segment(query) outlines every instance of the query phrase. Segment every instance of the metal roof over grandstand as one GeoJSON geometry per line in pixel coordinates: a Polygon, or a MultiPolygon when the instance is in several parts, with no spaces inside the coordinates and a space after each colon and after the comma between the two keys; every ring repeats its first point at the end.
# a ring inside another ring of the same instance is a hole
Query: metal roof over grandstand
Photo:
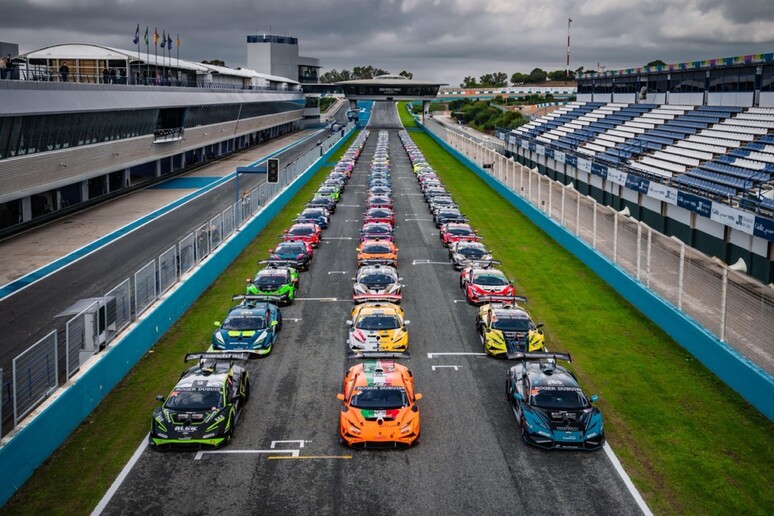
{"type": "Polygon", "coordinates": [[[437,96],[440,86],[448,84],[431,81],[423,81],[408,79],[399,75],[382,75],[371,79],[344,81],[335,83],[342,87],[345,96],[350,99],[373,100],[434,100],[437,96]]]}

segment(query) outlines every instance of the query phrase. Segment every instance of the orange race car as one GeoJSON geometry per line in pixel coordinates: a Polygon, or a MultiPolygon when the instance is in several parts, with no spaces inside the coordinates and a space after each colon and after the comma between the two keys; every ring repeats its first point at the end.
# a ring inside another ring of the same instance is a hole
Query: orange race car
{"type": "Polygon", "coordinates": [[[380,264],[391,265],[397,268],[398,254],[398,249],[393,242],[380,239],[371,239],[362,242],[359,248],[355,248],[358,252],[357,259],[357,263],[358,267],[365,265],[371,265],[380,264]]]}
{"type": "Polygon", "coordinates": [[[408,368],[392,360],[370,359],[349,368],[344,380],[344,392],[336,395],[343,403],[340,418],[339,438],[341,443],[354,447],[371,448],[393,448],[418,444],[420,439],[420,414],[415,402],[422,398],[421,394],[415,394],[413,374],[408,368]]]}

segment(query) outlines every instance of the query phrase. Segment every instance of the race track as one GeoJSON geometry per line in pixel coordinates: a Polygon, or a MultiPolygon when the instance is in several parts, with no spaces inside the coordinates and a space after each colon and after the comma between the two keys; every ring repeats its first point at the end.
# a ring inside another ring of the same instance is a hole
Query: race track
{"type": "Polygon", "coordinates": [[[350,450],[339,444],[337,436],[340,402],[336,399],[345,371],[353,362],[346,359],[347,320],[353,305],[351,300],[358,232],[364,209],[366,178],[379,127],[399,127],[394,103],[376,103],[371,120],[372,133],[309,270],[301,275],[300,299],[282,311],[285,325],[271,356],[248,363],[253,391],[231,444],[214,453],[144,451],[105,506],[102,514],[539,514],[640,514],[640,509],[604,452],[548,452],[526,446],[520,439],[514,415],[504,397],[504,378],[510,363],[484,356],[474,325],[476,311],[464,301],[457,273],[452,269],[395,129],[390,130],[390,155],[395,204],[400,273],[405,285],[402,305],[409,320],[410,360],[405,363],[414,370],[422,420],[422,444],[407,450],[350,450]]]}

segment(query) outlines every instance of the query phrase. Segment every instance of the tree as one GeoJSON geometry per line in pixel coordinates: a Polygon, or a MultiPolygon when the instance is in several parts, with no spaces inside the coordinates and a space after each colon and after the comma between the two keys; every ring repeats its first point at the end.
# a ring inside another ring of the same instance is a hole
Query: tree
{"type": "Polygon", "coordinates": [[[475,78],[471,76],[466,76],[463,80],[463,81],[464,82],[459,85],[463,88],[475,88],[477,85],[475,78]]]}
{"type": "Polygon", "coordinates": [[[553,81],[569,81],[574,79],[573,72],[567,73],[566,70],[556,70],[548,73],[548,78],[553,81]]]}
{"type": "Polygon", "coordinates": [[[203,64],[209,64],[214,66],[218,66],[225,67],[226,65],[224,61],[219,59],[213,59],[211,60],[204,60],[200,62],[203,64]]]}
{"type": "Polygon", "coordinates": [[[528,81],[533,83],[537,83],[544,82],[547,77],[547,73],[543,70],[539,68],[534,68],[530,73],[528,77],[528,81]]]}
{"type": "Polygon", "coordinates": [[[644,66],[649,67],[666,66],[666,63],[663,61],[659,59],[650,62],[644,66]]]}
{"type": "Polygon", "coordinates": [[[512,84],[516,84],[523,83],[528,81],[529,77],[528,75],[520,72],[516,72],[511,76],[510,81],[512,84]]]}
{"type": "Polygon", "coordinates": [[[399,75],[404,77],[410,80],[413,79],[413,73],[412,73],[404,70],[400,72],[399,75]]]}
{"type": "MultiPolygon", "coordinates": [[[[389,74],[390,72],[373,66],[372,64],[367,66],[357,66],[351,71],[345,69],[340,71],[334,69],[320,75],[320,83],[332,83],[351,80],[371,79],[377,76],[382,75],[389,74]]],[[[410,79],[413,78],[413,74],[404,70],[399,74],[410,79]]]]}

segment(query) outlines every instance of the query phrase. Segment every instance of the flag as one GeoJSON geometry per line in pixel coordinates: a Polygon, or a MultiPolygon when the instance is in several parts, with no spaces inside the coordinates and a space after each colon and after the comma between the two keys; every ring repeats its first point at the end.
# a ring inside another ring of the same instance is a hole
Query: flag
{"type": "Polygon", "coordinates": [[[140,38],[139,29],[140,27],[138,23],[136,30],[133,40],[133,44],[137,45],[139,42],[139,36],[140,38]]]}
{"type": "Polygon", "coordinates": [[[156,46],[158,46],[158,42],[160,37],[157,31],[157,28],[155,28],[153,38],[155,47],[156,46]]]}
{"type": "Polygon", "coordinates": [[[161,45],[160,43],[161,48],[165,48],[166,44],[166,34],[164,30],[163,33],[161,40],[161,45]]]}
{"type": "Polygon", "coordinates": [[[144,41],[147,47],[149,44],[149,30],[148,26],[146,26],[146,30],[144,34],[144,41]]]}
{"type": "Polygon", "coordinates": [[[568,22],[571,23],[572,23],[573,20],[570,18],[568,18],[568,22]]]}
{"type": "Polygon", "coordinates": [[[167,47],[170,51],[171,50],[173,43],[171,36],[171,34],[167,35],[167,47]]]}
{"type": "Polygon", "coordinates": [[[178,34],[176,38],[176,46],[179,48],[181,45],[181,41],[178,34]]]}

